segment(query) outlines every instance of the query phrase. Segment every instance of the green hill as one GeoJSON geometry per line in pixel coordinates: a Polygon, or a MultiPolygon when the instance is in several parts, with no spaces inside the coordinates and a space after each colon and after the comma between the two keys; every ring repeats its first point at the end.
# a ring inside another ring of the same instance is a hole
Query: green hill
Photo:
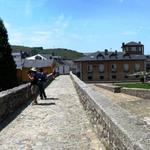
{"type": "Polygon", "coordinates": [[[14,53],[15,52],[21,52],[19,51],[27,52],[30,56],[33,55],[38,54],[36,53],[45,54],[49,54],[57,56],[61,56],[66,59],[77,59],[83,56],[84,56],[84,54],[76,51],[74,50],[66,49],[62,48],[48,49],[44,49],[41,47],[31,47],[21,46],[13,45],[11,46],[14,53]]]}
{"type": "Polygon", "coordinates": [[[65,49],[61,48],[56,48],[58,49],[45,49],[44,51],[47,53],[58,56],[62,56],[64,58],[73,59],[77,59],[83,56],[83,53],[80,53],[74,50],[65,49]]]}

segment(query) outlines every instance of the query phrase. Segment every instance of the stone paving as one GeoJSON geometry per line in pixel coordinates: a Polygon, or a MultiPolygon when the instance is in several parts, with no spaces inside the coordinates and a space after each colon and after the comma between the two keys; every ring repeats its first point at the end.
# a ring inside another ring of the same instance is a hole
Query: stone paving
{"type": "Polygon", "coordinates": [[[102,144],[97,137],[93,131],[90,123],[83,109],[78,96],[69,75],[57,77],[47,88],[46,91],[48,99],[46,100],[38,100],[39,104],[32,106],[31,104],[26,107],[21,113],[0,132],[0,150],[106,150],[102,144]]]}

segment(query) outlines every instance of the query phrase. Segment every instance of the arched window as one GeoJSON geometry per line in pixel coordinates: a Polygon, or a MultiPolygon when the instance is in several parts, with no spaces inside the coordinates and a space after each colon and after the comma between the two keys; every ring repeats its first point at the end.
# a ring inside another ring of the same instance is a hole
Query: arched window
{"type": "Polygon", "coordinates": [[[102,72],[100,73],[104,72],[104,64],[99,64],[99,72],[102,72]]]}
{"type": "Polygon", "coordinates": [[[129,70],[129,65],[128,64],[124,64],[123,67],[125,72],[128,72],[129,70]]]}
{"type": "Polygon", "coordinates": [[[140,64],[135,64],[135,70],[136,72],[140,71],[140,64]]]}
{"type": "Polygon", "coordinates": [[[104,55],[100,53],[97,55],[97,59],[101,59],[100,58],[104,59],[104,55]]]}
{"type": "Polygon", "coordinates": [[[117,70],[117,65],[116,64],[112,64],[111,66],[112,72],[116,72],[117,70]]]}
{"type": "Polygon", "coordinates": [[[117,50],[114,54],[114,52],[109,55],[109,58],[114,58],[115,59],[119,58],[117,56],[117,50]]]}
{"type": "Polygon", "coordinates": [[[35,59],[40,60],[42,59],[40,56],[36,56],[35,59]]]}
{"type": "Polygon", "coordinates": [[[88,65],[87,67],[87,71],[90,72],[94,71],[93,70],[93,66],[92,65],[88,65]]]}

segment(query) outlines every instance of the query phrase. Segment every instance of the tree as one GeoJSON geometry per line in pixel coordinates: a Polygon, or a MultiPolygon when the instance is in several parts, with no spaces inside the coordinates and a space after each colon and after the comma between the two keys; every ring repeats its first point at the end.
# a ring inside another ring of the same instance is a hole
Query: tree
{"type": "Polygon", "coordinates": [[[8,41],[8,36],[7,31],[5,27],[2,19],[0,17],[0,90],[5,90],[13,87],[17,85],[17,80],[16,69],[16,65],[11,54],[12,50],[10,45],[8,41]]]}

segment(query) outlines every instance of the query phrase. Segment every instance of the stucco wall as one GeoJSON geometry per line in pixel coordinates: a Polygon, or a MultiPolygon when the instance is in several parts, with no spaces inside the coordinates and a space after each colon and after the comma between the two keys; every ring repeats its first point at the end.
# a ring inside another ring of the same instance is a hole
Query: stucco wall
{"type": "Polygon", "coordinates": [[[100,140],[104,143],[108,150],[150,150],[150,127],[144,122],[132,114],[131,114],[117,105],[112,104],[105,95],[102,94],[92,90],[90,87],[80,80],[74,75],[71,72],[71,77],[84,108],[91,121],[92,125],[100,140]]]}

